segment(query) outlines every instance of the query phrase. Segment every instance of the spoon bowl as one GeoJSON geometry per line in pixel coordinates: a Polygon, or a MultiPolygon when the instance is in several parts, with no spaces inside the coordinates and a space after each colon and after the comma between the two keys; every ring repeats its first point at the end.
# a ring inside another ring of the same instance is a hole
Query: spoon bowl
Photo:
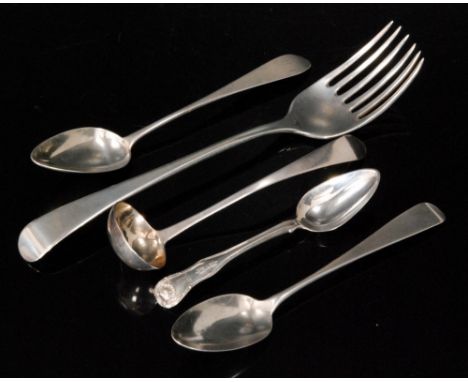
{"type": "Polygon", "coordinates": [[[173,339],[180,345],[195,350],[210,352],[215,352],[240,349],[255,344],[268,336],[272,329],[273,321],[267,305],[269,301],[259,301],[249,296],[240,294],[226,294],[209,299],[193,307],[176,321],[172,328],[171,334],[173,339]]]}
{"type": "Polygon", "coordinates": [[[103,128],[97,127],[81,127],[58,134],[44,141],[34,148],[31,154],[31,160],[38,165],[50,169],[61,171],[81,173],[85,172],[90,173],[98,173],[112,171],[125,166],[130,161],[131,155],[131,146],[127,140],[112,132],[103,128]]]}
{"type": "Polygon", "coordinates": [[[164,243],[158,231],[153,228],[139,212],[130,205],[124,202],[119,202],[112,208],[108,218],[108,232],[113,249],[123,262],[132,268],[138,270],[150,270],[162,268],[166,262],[166,253],[164,243]]]}
{"type": "Polygon", "coordinates": [[[296,209],[296,220],[299,224],[301,228],[314,232],[326,232],[334,230],[340,227],[346,223],[361,210],[364,205],[368,202],[375,192],[379,184],[380,178],[380,174],[377,170],[371,169],[361,169],[336,176],[320,184],[312,189],[303,196],[299,202],[296,209]]]}

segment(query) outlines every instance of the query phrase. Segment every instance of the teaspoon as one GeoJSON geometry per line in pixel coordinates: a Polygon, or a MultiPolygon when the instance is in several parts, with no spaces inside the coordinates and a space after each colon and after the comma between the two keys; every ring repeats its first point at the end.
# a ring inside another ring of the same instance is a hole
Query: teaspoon
{"type": "Polygon", "coordinates": [[[165,246],[167,242],[186,230],[223,209],[254,193],[281,181],[325,167],[361,159],[365,153],[365,147],[362,142],[351,136],[346,136],[333,141],[317,149],[244,188],[206,209],[169,227],[159,230],[153,228],[136,209],[124,202],[120,202],[113,206],[108,216],[108,235],[115,252],[125,264],[134,269],[141,270],[152,270],[162,268],[166,262],[166,251],[165,246]]]}
{"type": "Polygon", "coordinates": [[[237,294],[228,294],[214,297],[198,304],[188,310],[179,317],[172,327],[172,337],[177,344],[193,350],[212,352],[230,351],[250,346],[264,339],[271,332],[273,323],[273,313],[282,302],[306,286],[331,273],[381,249],[440,224],[445,220],[444,214],[434,205],[427,203],[420,203],[399,215],[363,241],[310,276],[265,300],[257,300],[247,295],[237,294]]]}
{"type": "Polygon", "coordinates": [[[213,276],[231,261],[248,250],[280,235],[293,232],[297,229],[302,229],[312,232],[325,232],[334,230],[346,223],[363,208],[373,195],[379,184],[380,174],[376,169],[362,169],[336,176],[322,183],[308,191],[300,200],[296,209],[296,218],[282,222],[247,240],[224,251],[200,260],[185,270],[166,277],[159,281],[153,291],[159,305],[165,308],[175,307],[188,293],[192,288],[201,282],[213,276]]]}
{"type": "Polygon", "coordinates": [[[218,90],[189,105],[178,110],[125,137],[120,136],[112,131],[99,127],[82,127],[69,130],[56,135],[39,144],[31,153],[31,159],[35,164],[49,169],[66,172],[85,173],[98,173],[112,171],[124,167],[130,160],[132,146],[141,138],[172,121],[194,110],[234,94],[277,81],[298,75],[310,69],[310,62],[303,57],[289,54],[277,57],[218,90]]]}

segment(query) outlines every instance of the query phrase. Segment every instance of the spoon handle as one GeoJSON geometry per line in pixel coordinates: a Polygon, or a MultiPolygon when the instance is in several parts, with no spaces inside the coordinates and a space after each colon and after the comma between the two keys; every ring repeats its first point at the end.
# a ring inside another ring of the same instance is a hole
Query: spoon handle
{"type": "Polygon", "coordinates": [[[170,114],[131,134],[125,138],[131,147],[137,140],[138,140],[149,133],[178,118],[186,114],[199,108],[234,94],[271,83],[301,74],[309,69],[311,65],[307,59],[296,55],[288,54],[283,55],[271,60],[234,81],[198,100],[170,114]]]}
{"type": "Polygon", "coordinates": [[[365,151],[355,138],[348,136],[331,142],[319,148],[259,180],[233,194],[204,210],[173,225],[159,231],[162,240],[166,242],[198,223],[225,208],[256,192],[281,181],[322,168],[356,160],[361,159],[365,151]],[[356,147],[361,147],[357,151],[356,147]]]}
{"type": "Polygon", "coordinates": [[[179,304],[192,288],[201,282],[213,276],[221,270],[228,263],[247,251],[267,241],[284,234],[293,232],[299,226],[296,220],[289,220],[280,223],[238,244],[230,248],[208,257],[202,259],[198,261],[191,266],[180,272],[165,277],[159,281],[154,289],[154,294],[159,304],[165,308],[171,308],[179,304]]]}
{"type": "MultiPolygon", "coordinates": [[[[53,248],[64,239],[111,207],[116,203],[136,194],[159,182],[225,150],[263,135],[278,132],[282,121],[279,121],[260,126],[219,142],[167,164],[93,193],[59,207],[32,221],[24,227],[19,236],[18,247],[20,254],[25,261],[32,262],[39,261],[53,248]]],[[[349,135],[334,140],[320,148],[324,152],[323,163],[341,163],[357,160],[363,157],[365,153],[365,146],[360,140],[349,135]]]]}
{"type": "Polygon", "coordinates": [[[306,286],[312,283],[326,275],[346,266],[379,250],[429,229],[440,224],[445,221],[445,216],[436,206],[429,203],[420,203],[407,210],[389,222],[363,241],[316,272],[301,281],[282,291],[272,296],[268,299],[273,305],[273,310],[277,308],[283,301],[306,286]]]}
{"type": "MultiPolygon", "coordinates": [[[[18,247],[20,254],[25,261],[35,262],[43,258],[50,250],[67,237],[81,227],[111,207],[116,203],[136,194],[151,186],[160,182],[181,171],[240,144],[264,135],[282,132],[283,119],[253,128],[221,141],[171,162],[126,180],[63,205],[51,211],[32,221],[24,227],[19,236],[18,247]]],[[[284,128],[284,132],[289,131],[284,128]]]]}

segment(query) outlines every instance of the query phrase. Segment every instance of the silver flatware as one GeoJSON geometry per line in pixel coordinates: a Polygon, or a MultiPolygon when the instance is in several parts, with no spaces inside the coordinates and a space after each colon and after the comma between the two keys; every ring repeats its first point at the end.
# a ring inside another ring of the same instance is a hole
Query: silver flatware
{"type": "MultiPolygon", "coordinates": [[[[121,202],[112,207],[108,217],[108,236],[114,250],[123,262],[131,268],[144,271],[159,269],[166,265],[166,243],[189,228],[227,207],[260,190],[287,179],[325,167],[355,160],[362,158],[365,152],[364,146],[356,138],[346,137],[325,145],[300,158],[229,196],[208,208],[169,227],[159,230],[154,229],[139,212],[127,203],[121,202]]],[[[336,220],[344,219],[344,216],[338,216],[336,220]]]]}
{"type": "MultiPolygon", "coordinates": [[[[187,167],[235,146],[261,136],[279,133],[291,133],[318,139],[330,139],[353,131],[370,122],[392,105],[411,83],[419,71],[423,63],[420,52],[415,53],[415,43],[410,47],[400,59],[395,59],[407,41],[408,35],[401,39],[394,49],[389,54],[385,53],[390,44],[394,42],[401,29],[399,26],[388,38],[383,39],[392,26],[392,21],[352,57],[299,94],[292,102],[286,116],[280,120],[257,127],[224,140],[172,163],[170,171],[187,167]],[[370,56],[355,68],[352,67],[366,54],[372,52],[370,56]],[[361,78],[371,68],[370,72],[361,78]],[[376,83],[371,82],[378,79],[376,83]]],[[[69,171],[80,172],[110,170],[120,167],[128,162],[126,144],[121,145],[118,137],[113,133],[109,133],[110,140],[105,143],[103,134],[98,134],[97,144],[95,150],[100,151],[102,146],[119,147],[116,160],[113,153],[108,156],[97,155],[97,163],[85,149],[79,156],[76,152],[70,156],[66,153],[68,146],[76,147],[74,143],[59,137],[54,145],[47,144],[39,151],[46,154],[34,155],[34,161],[48,167],[63,170],[76,159],[86,164],[81,168],[68,168],[69,171]],[[63,162],[51,166],[47,158],[55,151],[63,153],[63,162]]],[[[87,142],[94,142],[94,134],[91,138],[87,137],[84,144],[79,143],[78,147],[86,147],[87,142]]],[[[134,136],[138,138],[138,131],[134,136]]]]}
{"type": "Polygon", "coordinates": [[[171,308],[175,306],[199,283],[215,275],[231,261],[252,248],[283,234],[291,233],[298,229],[302,229],[312,232],[327,232],[339,228],[357,214],[372,197],[378,186],[381,174],[375,169],[361,169],[336,176],[322,183],[308,191],[300,200],[296,209],[296,217],[278,224],[248,239],[243,242],[217,254],[204,258],[182,271],[165,277],[159,281],[153,291],[159,305],[165,308],[171,308]]]}
{"type": "MultiPolygon", "coordinates": [[[[93,193],[57,208],[34,220],[25,226],[19,235],[18,244],[19,252],[23,259],[29,262],[35,262],[44,257],[53,247],[81,227],[111,207],[116,203],[140,192],[190,165],[189,161],[182,164],[178,161],[180,167],[176,166],[174,162],[93,193]]],[[[365,156],[365,145],[356,138],[351,136],[345,136],[327,144],[328,149],[322,149],[323,155],[320,163],[339,163],[356,160],[365,156]]]]}
{"type": "Polygon", "coordinates": [[[444,214],[434,205],[427,203],[421,203],[411,208],[392,220],[359,244],[308,277],[265,300],[257,300],[249,296],[240,294],[227,294],[211,298],[189,309],[179,317],[172,327],[172,337],[176,343],[189,349],[210,352],[230,351],[253,345],[268,336],[272,329],[274,311],[282,302],[301,289],[326,275],[346,266],[379,250],[400,241],[440,224],[445,220],[444,214]]]}
{"type": "Polygon", "coordinates": [[[96,173],[112,171],[123,167],[131,160],[131,150],[134,144],[143,137],[174,120],[194,110],[234,94],[277,81],[298,75],[310,69],[310,62],[302,57],[290,54],[277,57],[216,91],[152,123],[125,137],[120,136],[112,131],[99,127],[82,127],[69,130],[58,134],[46,140],[40,144],[31,152],[31,160],[38,165],[49,169],[66,172],[85,173],[96,173]]]}
{"type": "MultiPolygon", "coordinates": [[[[94,193],[62,206],[30,222],[20,233],[18,244],[20,254],[26,261],[33,262],[39,260],[58,243],[82,226],[109,208],[115,203],[135,194],[189,167],[232,147],[260,136],[273,133],[295,133],[310,137],[321,137],[311,131],[308,133],[307,126],[313,127],[318,125],[331,126],[337,115],[328,105],[326,99],[320,100],[313,97],[308,98],[308,88],[296,98],[290,109],[295,116],[300,117],[295,111],[303,111],[307,113],[296,121],[307,125],[284,128],[275,123],[261,126],[227,139],[167,164],[118,184],[94,193]],[[306,110],[306,98],[311,102],[310,108],[317,109],[311,104],[319,100],[323,112],[321,118],[316,118],[306,110]]],[[[364,115],[348,110],[351,116],[349,129],[353,130],[369,122],[391,105],[409,85],[420,69],[423,62],[418,53],[407,63],[414,49],[414,44],[401,60],[390,69],[384,77],[359,97],[364,102],[364,97],[372,105],[376,104],[381,105],[364,115]],[[395,75],[395,79],[389,82],[390,78],[395,75]]],[[[391,22],[360,50],[342,65],[323,78],[333,79],[347,69],[366,53],[372,49],[381,38],[391,27],[391,22]]],[[[355,86],[367,83],[389,65],[383,64],[395,55],[395,48],[379,65],[355,86]]],[[[368,59],[344,78],[360,74],[363,66],[369,66],[383,52],[378,48],[368,59]]],[[[350,90],[340,95],[341,98],[357,88],[353,86],[350,90]]],[[[333,91],[327,95],[328,99],[335,97],[333,91]]],[[[389,44],[389,38],[379,48],[389,44]]],[[[395,32],[390,39],[394,40],[395,32]]],[[[336,122],[344,120],[340,117],[336,122]]],[[[336,130],[332,135],[339,134],[336,130]]],[[[320,94],[313,91],[311,94],[320,94]]],[[[346,128],[340,133],[345,133],[346,128]]],[[[331,136],[327,134],[323,138],[331,136]]]]}

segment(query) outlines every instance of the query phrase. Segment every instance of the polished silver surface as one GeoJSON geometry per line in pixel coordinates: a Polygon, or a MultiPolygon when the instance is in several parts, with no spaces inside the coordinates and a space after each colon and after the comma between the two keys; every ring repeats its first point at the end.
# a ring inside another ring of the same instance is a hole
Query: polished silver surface
{"type": "Polygon", "coordinates": [[[260,301],[246,295],[236,294],[230,294],[214,297],[196,305],[188,310],[179,317],[172,327],[172,338],[180,345],[193,350],[211,352],[229,351],[247,347],[256,343],[268,336],[272,329],[274,311],[283,301],[306,286],[327,275],[381,249],[431,228],[440,224],[445,220],[444,214],[434,205],[427,203],[421,203],[402,213],[359,244],[308,277],[286,289],[265,300],[260,301]]]}
{"type": "MultiPolygon", "coordinates": [[[[193,164],[192,158],[199,159],[196,153],[127,180],[101,190],[61,206],[34,220],[25,226],[19,235],[18,246],[19,252],[25,261],[34,262],[42,258],[56,245],[78,229],[117,203],[179,172],[193,164]]],[[[360,140],[350,135],[334,140],[321,148],[316,152],[321,153],[321,157],[310,157],[321,163],[322,167],[334,164],[357,160],[365,156],[365,146],[360,140]]]]}
{"type": "MultiPolygon", "coordinates": [[[[411,83],[420,70],[424,60],[414,44],[408,48],[404,48],[407,43],[408,35],[400,39],[397,45],[388,53],[389,48],[396,40],[402,27],[397,28],[387,37],[394,23],[390,23],[344,63],[327,74],[299,94],[292,102],[288,112],[283,119],[260,126],[234,136],[184,158],[192,165],[227,149],[261,136],[279,133],[292,133],[315,139],[330,139],[353,131],[367,124],[389,108],[411,83]],[[353,66],[366,54],[370,56],[356,67],[353,66]]],[[[212,101],[210,96],[162,119],[124,139],[100,128],[94,132],[92,128],[81,128],[60,134],[41,144],[33,151],[32,158],[37,164],[56,170],[74,172],[100,172],[114,170],[125,165],[130,158],[130,149],[134,142],[146,134],[185,113],[212,101]],[[101,154],[100,147],[104,149],[101,154]]],[[[281,78],[301,73],[309,68],[309,62],[301,57],[287,55],[287,74],[281,78]]],[[[214,93],[214,99],[225,97],[223,89],[214,93]]],[[[251,84],[245,85],[245,81],[240,79],[241,89],[252,88],[251,84]]],[[[256,73],[249,77],[254,83],[258,83],[258,77],[256,73]]],[[[232,84],[227,86],[229,94],[239,92],[231,89],[232,84]]],[[[270,75],[276,71],[267,70],[270,75]]]]}
{"type": "MultiPolygon", "coordinates": [[[[152,270],[162,268],[166,262],[166,253],[165,244],[174,237],[196,224],[253,193],[286,179],[325,167],[362,158],[365,153],[365,148],[357,139],[349,137],[343,137],[321,147],[246,187],[206,209],[171,226],[160,230],[156,230],[148,224],[141,214],[128,204],[123,202],[118,203],[111,209],[108,219],[108,235],[113,248],[122,261],[130,267],[139,270],[152,270]]],[[[306,219],[315,219],[314,223],[308,223],[307,228],[319,230],[334,229],[334,225],[346,221],[354,211],[346,210],[349,205],[345,195],[338,191],[345,191],[346,184],[339,187],[338,180],[334,183],[330,181],[328,185],[318,189],[321,194],[321,201],[331,198],[337,197],[334,209],[326,205],[321,205],[319,200],[312,201],[309,197],[304,200],[302,204],[313,203],[316,208],[314,212],[306,210],[306,206],[297,211],[302,221],[306,219]],[[306,217],[306,213],[311,215],[306,217]]],[[[351,185],[347,188],[350,192],[351,185]]]]}
{"type": "MultiPolygon", "coordinates": [[[[149,187],[202,161],[239,144],[266,134],[285,132],[290,132],[312,137],[315,135],[307,133],[307,126],[291,125],[296,127],[285,128],[281,121],[258,127],[224,140],[155,169],[62,206],[29,223],[20,234],[18,245],[20,253],[25,260],[31,262],[39,260],[54,246],[73,232],[109,208],[114,204],[149,187]]],[[[383,86],[382,80],[360,96],[363,100],[367,96],[379,102],[380,106],[362,118],[355,119],[353,123],[346,128],[342,132],[359,127],[373,119],[393,103],[396,99],[407,87],[418,72],[422,64],[420,59],[415,66],[406,66],[407,76],[398,75],[398,80],[387,87],[383,86]],[[381,94],[389,95],[384,101],[376,92],[385,88],[381,94]],[[390,89],[396,90],[392,95],[387,94],[390,89]]],[[[391,22],[369,42],[346,62],[323,78],[332,79],[355,62],[360,57],[373,48],[376,43],[391,27],[391,22]]],[[[294,107],[296,101],[294,101],[289,114],[298,116],[295,111],[306,110],[304,101],[310,89],[307,89],[296,98],[298,106],[294,107]]],[[[322,103],[326,114],[333,120],[336,115],[331,108],[322,103]]],[[[299,120],[323,125],[325,121],[307,117],[299,120]]],[[[401,59],[387,74],[392,73],[406,61],[401,59]]],[[[384,59],[368,76],[373,77],[373,73],[381,70],[384,59]]],[[[311,103],[315,99],[311,97],[311,103]]],[[[309,94],[319,94],[314,92],[309,94]]],[[[354,114],[350,109],[350,114],[354,114]]]]}
{"type": "Polygon", "coordinates": [[[403,57],[397,56],[403,52],[409,36],[405,35],[391,51],[387,53],[389,46],[397,41],[397,37],[401,31],[401,27],[396,28],[387,38],[394,22],[390,22],[370,41],[347,61],[323,77],[296,97],[291,105],[289,112],[282,125],[286,126],[291,125],[291,129],[298,129],[300,133],[312,138],[327,139],[351,132],[370,122],[390,107],[411,83],[419,71],[423,63],[420,52],[415,53],[416,44],[407,48],[403,57]],[[352,66],[367,53],[371,55],[355,68],[352,66]],[[377,82],[371,86],[373,80],[377,82]]]}
{"type": "Polygon", "coordinates": [[[182,271],[168,276],[159,281],[153,291],[159,305],[165,308],[170,308],[175,306],[199,283],[215,275],[226,265],[237,257],[256,246],[282,234],[291,233],[299,228],[314,232],[323,232],[335,230],[350,220],[355,214],[359,212],[370,199],[377,189],[380,179],[380,173],[373,169],[361,169],[333,177],[308,191],[301,199],[297,206],[295,219],[284,221],[247,240],[224,251],[200,260],[193,265],[182,271]]]}
{"type": "Polygon", "coordinates": [[[125,166],[130,160],[132,146],[145,135],[190,112],[208,104],[237,93],[287,78],[301,74],[310,68],[310,62],[302,57],[290,54],[277,57],[218,90],[191,104],[137,131],[126,137],[122,137],[106,129],[99,127],[83,127],[70,130],[58,134],[41,143],[31,152],[31,160],[38,165],[52,170],[81,173],[96,173],[112,171],[125,166]]]}

